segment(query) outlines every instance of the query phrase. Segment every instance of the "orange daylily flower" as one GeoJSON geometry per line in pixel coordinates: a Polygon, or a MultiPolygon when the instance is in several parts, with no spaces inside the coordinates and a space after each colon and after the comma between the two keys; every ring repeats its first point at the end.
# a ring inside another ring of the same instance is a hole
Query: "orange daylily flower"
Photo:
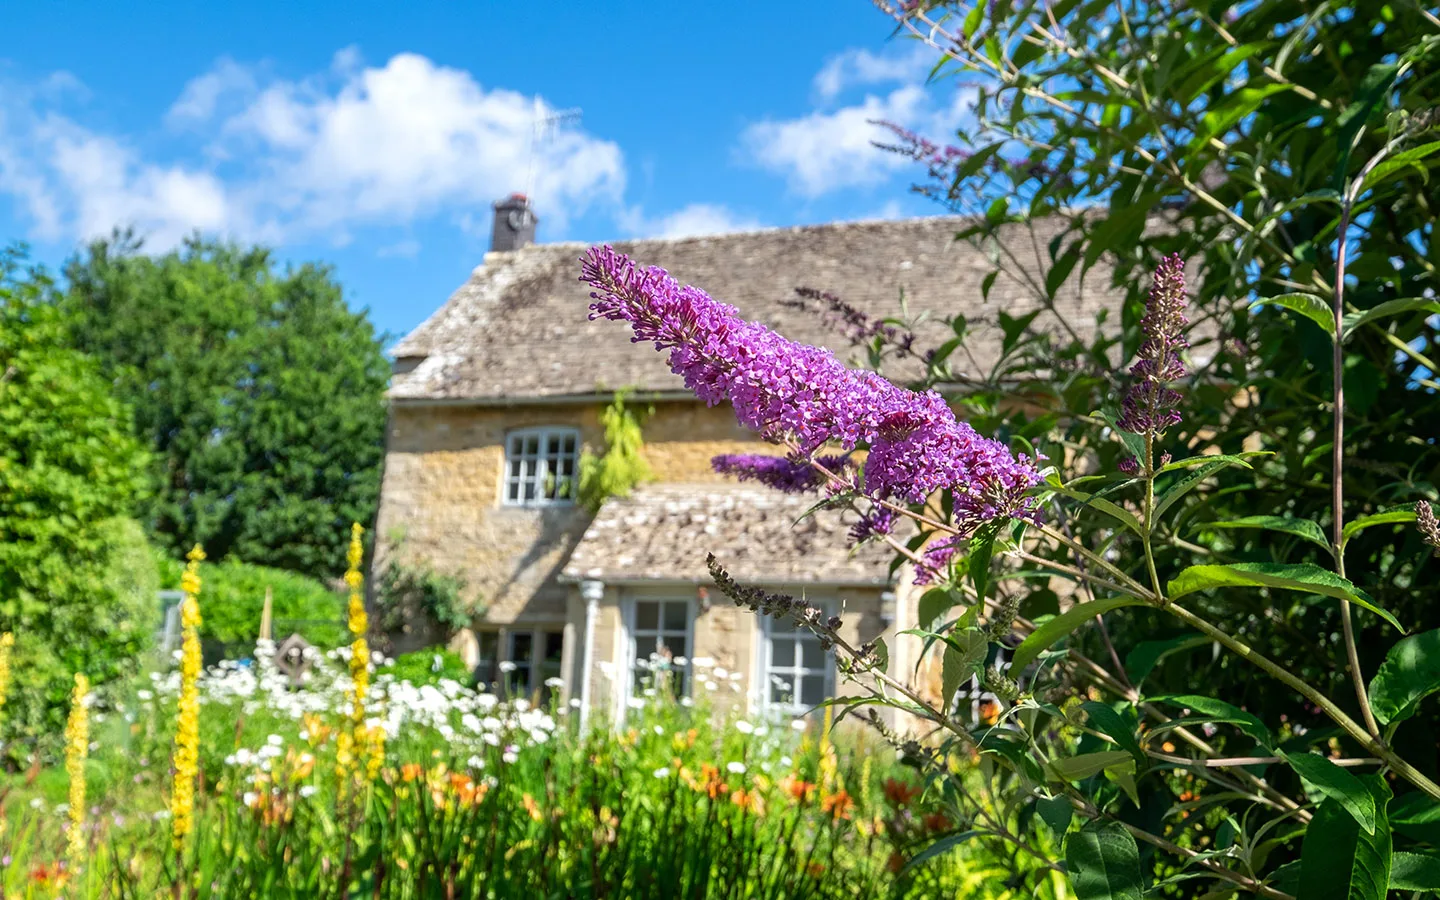
{"type": "Polygon", "coordinates": [[[908,782],[892,778],[886,778],[883,787],[885,797],[892,805],[904,808],[912,800],[922,792],[922,788],[918,785],[914,785],[908,782]]]}

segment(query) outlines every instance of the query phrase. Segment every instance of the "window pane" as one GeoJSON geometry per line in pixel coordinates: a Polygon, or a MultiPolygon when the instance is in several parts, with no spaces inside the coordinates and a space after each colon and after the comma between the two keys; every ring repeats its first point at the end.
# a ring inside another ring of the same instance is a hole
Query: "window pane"
{"type": "Polygon", "coordinates": [[[669,635],[664,638],[664,648],[668,653],[671,658],[678,657],[688,657],[688,652],[687,639],[681,635],[669,635]]]}
{"type": "Polygon", "coordinates": [[[531,661],[534,642],[534,635],[530,632],[512,632],[509,636],[510,641],[509,654],[508,658],[519,666],[528,666],[531,661]]]}
{"type": "Polygon", "coordinates": [[[808,669],[823,669],[826,663],[825,654],[817,640],[803,640],[801,643],[803,648],[802,653],[803,666],[808,669]]]}
{"type": "Polygon", "coordinates": [[[658,609],[659,603],[646,601],[636,603],[636,629],[643,631],[655,631],[658,627],[659,613],[658,609]]]}
{"type": "Polygon", "coordinates": [[[808,707],[817,705],[825,700],[824,679],[819,675],[809,675],[801,678],[801,691],[799,699],[801,704],[808,707]]]}
{"type": "Polygon", "coordinates": [[[528,456],[538,456],[539,452],[539,441],[540,439],[538,435],[530,435],[524,439],[522,452],[528,456]]]}
{"type": "Polygon", "coordinates": [[[518,479],[515,480],[510,480],[507,485],[507,491],[506,495],[508,500],[517,502],[520,498],[521,485],[518,479]]]}
{"type": "Polygon", "coordinates": [[[543,659],[547,661],[558,661],[562,658],[564,636],[563,632],[552,631],[543,633],[543,659]]]}
{"type": "Polygon", "coordinates": [[[687,630],[688,604],[684,602],[670,602],[665,604],[664,619],[664,626],[667,631],[673,631],[683,633],[687,630]]]}
{"type": "Polygon", "coordinates": [[[768,622],[770,633],[778,635],[785,634],[792,634],[796,632],[797,628],[793,620],[787,617],[783,619],[769,619],[768,622]]]}
{"type": "Polygon", "coordinates": [[[795,646],[793,641],[785,638],[771,639],[771,667],[790,668],[795,665],[795,646]]]}

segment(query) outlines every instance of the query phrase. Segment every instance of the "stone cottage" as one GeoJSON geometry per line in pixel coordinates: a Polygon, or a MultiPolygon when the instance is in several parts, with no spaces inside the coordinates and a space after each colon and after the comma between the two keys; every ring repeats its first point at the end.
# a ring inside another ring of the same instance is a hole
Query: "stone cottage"
{"type": "MultiPolygon", "coordinates": [[[[893,636],[914,625],[916,590],[889,572],[890,554],[877,547],[846,550],[847,523],[833,513],[796,521],[815,498],[788,496],[717,477],[709,462],[716,453],[780,452],[737,424],[728,406],[708,408],[693,397],[652,347],[633,344],[621,323],[588,320],[589,291],[578,280],[583,243],[535,244],[536,219],[521,196],[497,203],[491,253],[447,302],[395,347],[387,452],[378,524],[377,565],[415,560],[460,575],[485,611],[475,622],[473,650],[481,677],[526,692],[557,683],[563,697],[623,719],[628,698],[649,683],[648,661],[657,653],[675,660],[678,691],[716,690],[754,712],[809,707],[838,688],[833,663],[811,635],[739,610],[708,587],[705,553],[714,552],[742,581],[795,593],[840,612],[852,639],[887,634],[894,675],[913,673],[915,650],[893,636]],[[644,455],[656,478],[591,514],[573,501],[579,453],[604,446],[601,412],[622,387],[654,411],[644,423],[644,455]]],[[[659,265],[793,339],[830,347],[843,359],[858,356],[836,324],[793,304],[797,285],[829,290],[876,317],[928,310],[935,317],[918,329],[923,344],[932,347],[952,335],[938,320],[962,312],[972,324],[970,371],[984,371],[999,354],[998,310],[1017,316],[1040,307],[1034,288],[1002,277],[985,296],[980,287],[993,265],[954,235],[962,223],[950,217],[832,224],[705,237],[617,242],[615,246],[645,264],[659,265]]],[[[1056,302],[1072,323],[1091,322],[1106,299],[1066,287],[1056,302]]],[[[1016,233],[1016,252],[1031,255],[1049,239],[1016,233]]]]}

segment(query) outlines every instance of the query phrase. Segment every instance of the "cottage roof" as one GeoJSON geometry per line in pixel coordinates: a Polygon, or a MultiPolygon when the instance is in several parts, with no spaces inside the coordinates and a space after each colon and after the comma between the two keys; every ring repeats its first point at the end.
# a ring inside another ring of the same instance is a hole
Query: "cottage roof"
{"type": "MultiPolygon", "coordinates": [[[[987,256],[953,237],[967,220],[938,218],[840,223],[702,237],[615,242],[614,246],[646,265],[658,265],[792,339],[830,347],[844,360],[855,355],[843,336],[814,313],[784,306],[799,285],[832,292],[877,318],[902,314],[901,295],[909,310],[933,315],[917,329],[922,346],[935,346],[951,336],[941,319],[959,313],[971,323],[973,357],[955,358],[954,365],[977,375],[993,363],[999,352],[998,310],[1017,316],[1040,306],[1035,289],[1002,274],[985,297],[981,284],[994,267],[987,256]]],[[[588,320],[589,289],[578,281],[583,243],[534,244],[515,251],[490,254],[448,301],[395,347],[396,371],[390,394],[395,400],[499,402],[587,395],[630,386],[645,391],[673,391],[684,386],[666,367],[665,355],[633,344],[624,323],[588,320]]],[[[1067,278],[1054,303],[1075,328],[1094,327],[1097,310],[1114,302],[1108,291],[1108,272],[1094,271],[1087,290],[1067,278]]],[[[1032,273],[1045,271],[1039,259],[1059,223],[1039,222],[1033,235],[1025,226],[1005,226],[1000,245],[1032,273]]],[[[1048,311],[1035,321],[1038,327],[1059,327],[1048,311]]]]}
{"type": "Polygon", "coordinates": [[[789,495],[752,485],[671,483],[641,485],[628,497],[608,500],[571,554],[561,576],[568,580],[637,581],[709,583],[705,555],[713,551],[739,581],[773,585],[784,584],[880,585],[886,583],[891,555],[881,545],[866,545],[852,552],[846,548],[846,525],[838,511],[826,510],[801,520],[802,514],[816,503],[818,495],[789,495]]]}

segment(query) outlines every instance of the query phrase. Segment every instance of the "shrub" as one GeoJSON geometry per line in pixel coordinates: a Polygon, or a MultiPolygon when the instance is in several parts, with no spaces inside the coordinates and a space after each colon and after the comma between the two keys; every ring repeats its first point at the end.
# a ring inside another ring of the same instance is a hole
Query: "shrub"
{"type": "Polygon", "coordinates": [[[446,680],[461,684],[469,684],[473,679],[471,671],[458,654],[441,648],[434,648],[402,654],[394,660],[388,672],[394,679],[415,684],[437,684],[446,680]]]}
{"type": "Polygon", "coordinates": [[[0,435],[0,607],[0,628],[16,635],[15,665],[28,674],[17,678],[5,710],[6,733],[35,736],[58,733],[74,672],[84,670],[98,686],[134,669],[141,652],[150,644],[158,617],[153,570],[143,536],[128,517],[141,494],[149,458],[131,432],[130,412],[115,399],[93,360],[68,347],[68,321],[49,303],[50,283],[41,271],[20,271],[25,257],[12,249],[0,253],[0,435]]]}
{"type": "MultiPolygon", "coordinates": [[[[266,590],[272,591],[273,638],[278,642],[293,632],[298,633],[313,645],[328,648],[338,646],[346,641],[343,617],[343,597],[318,580],[289,571],[239,561],[232,558],[204,568],[201,636],[206,641],[219,644],[236,651],[248,651],[257,641],[266,590]]],[[[162,563],[164,588],[178,589],[184,563],[165,558],[162,563]]]]}

